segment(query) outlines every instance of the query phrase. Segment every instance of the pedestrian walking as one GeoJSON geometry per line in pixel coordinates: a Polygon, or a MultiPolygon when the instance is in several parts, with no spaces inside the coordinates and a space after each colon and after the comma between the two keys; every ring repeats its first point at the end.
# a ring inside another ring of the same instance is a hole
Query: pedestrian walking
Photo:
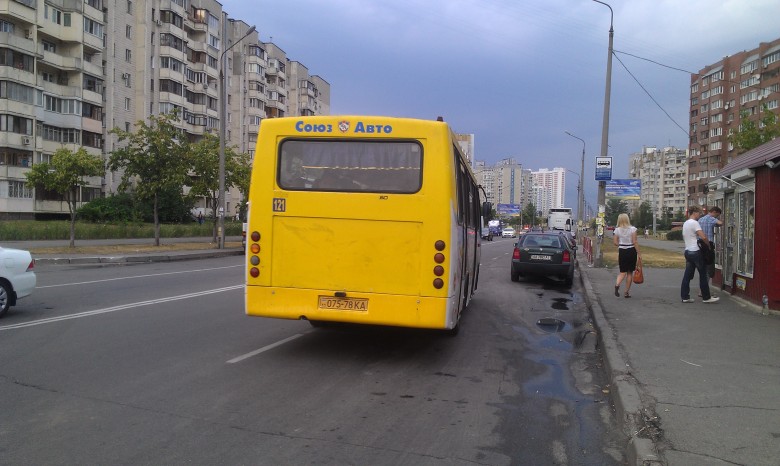
{"type": "Polygon", "coordinates": [[[690,297],[690,282],[693,278],[696,271],[699,273],[699,281],[703,302],[708,303],[718,302],[719,298],[715,296],[711,296],[706,268],[703,255],[698,245],[699,238],[709,245],[709,240],[702,229],[698,221],[702,214],[701,208],[697,206],[691,206],[688,210],[688,220],[683,224],[682,233],[685,245],[685,249],[684,253],[686,261],[686,266],[681,285],[681,298],[683,303],[691,303],[695,301],[690,297]]]}
{"type": "MultiPolygon", "coordinates": [[[[720,227],[723,223],[719,218],[722,212],[721,207],[715,206],[709,209],[709,213],[700,217],[698,221],[704,233],[709,241],[711,250],[714,251],[716,246],[714,240],[714,231],[716,227],[720,227]]],[[[707,266],[708,277],[713,278],[715,271],[715,264],[713,260],[711,263],[706,264],[707,266]]]]}
{"type": "Polygon", "coordinates": [[[626,286],[624,296],[626,298],[631,298],[630,289],[633,282],[633,274],[636,268],[638,253],[637,229],[630,224],[629,216],[625,213],[618,215],[617,225],[613,233],[613,242],[618,248],[618,253],[619,273],[616,280],[615,289],[615,296],[620,298],[620,286],[624,279],[626,280],[626,286]]]}
{"type": "Polygon", "coordinates": [[[649,229],[646,227],[644,230],[644,238],[647,239],[649,234],[649,229]]]}
{"type": "Polygon", "coordinates": [[[203,224],[204,220],[203,212],[201,210],[198,215],[198,222],[201,226],[203,224]]]}

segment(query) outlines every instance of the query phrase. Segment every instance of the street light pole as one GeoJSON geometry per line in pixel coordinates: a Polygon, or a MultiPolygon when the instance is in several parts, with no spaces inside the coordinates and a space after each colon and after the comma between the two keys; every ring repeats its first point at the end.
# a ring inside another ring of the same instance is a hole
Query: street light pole
{"type": "MultiPolygon", "coordinates": [[[[225,83],[225,71],[226,65],[225,58],[225,54],[231,49],[256,30],[256,26],[252,26],[245,35],[225,49],[220,56],[219,84],[220,86],[220,120],[219,143],[219,188],[218,211],[218,225],[217,229],[218,241],[218,249],[224,249],[225,245],[224,218],[226,213],[225,174],[225,146],[227,118],[227,95],[225,83]]],[[[227,25],[226,16],[222,18],[225,20],[223,28],[223,41],[227,36],[227,25]]]]}
{"type": "Polygon", "coordinates": [[[578,192],[578,220],[580,224],[584,219],[584,169],[585,147],[586,145],[583,139],[578,137],[567,131],[565,131],[566,134],[581,141],[583,145],[581,160],[581,169],[579,177],[578,192]]]}
{"type": "MultiPolygon", "coordinates": [[[[600,153],[601,157],[607,157],[608,153],[609,112],[610,108],[611,81],[612,67],[613,43],[614,32],[613,25],[613,11],[610,5],[599,0],[592,0],[598,3],[605,5],[610,9],[610,23],[607,64],[605,94],[603,115],[602,130],[601,149],[600,153]]],[[[603,254],[601,247],[602,235],[597,239],[594,254],[594,266],[601,267],[603,262],[603,254]]],[[[597,202],[600,210],[605,207],[605,201],[606,181],[599,181],[597,202]]]]}

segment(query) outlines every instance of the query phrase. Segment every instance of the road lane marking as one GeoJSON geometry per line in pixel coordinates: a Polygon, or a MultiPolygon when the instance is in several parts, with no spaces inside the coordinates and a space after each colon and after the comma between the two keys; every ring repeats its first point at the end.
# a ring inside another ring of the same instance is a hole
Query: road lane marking
{"type": "Polygon", "coordinates": [[[260,354],[264,352],[272,349],[303,336],[305,334],[295,334],[295,335],[271,344],[261,348],[237,357],[227,361],[226,363],[231,364],[236,363],[253,356],[260,354]]]}
{"type": "Polygon", "coordinates": [[[68,320],[86,317],[146,306],[199,297],[217,293],[239,289],[244,289],[244,284],[198,292],[134,303],[132,303],[95,310],[55,317],[47,318],[23,323],[0,326],[0,331],[36,326],[68,320]]]}
{"type": "Polygon", "coordinates": [[[238,265],[218,267],[183,271],[141,275],[97,280],[52,285],[36,286],[36,289],[81,285],[98,283],[121,280],[153,277],[178,274],[199,272],[216,270],[239,267],[243,267],[243,263],[238,265]]]}

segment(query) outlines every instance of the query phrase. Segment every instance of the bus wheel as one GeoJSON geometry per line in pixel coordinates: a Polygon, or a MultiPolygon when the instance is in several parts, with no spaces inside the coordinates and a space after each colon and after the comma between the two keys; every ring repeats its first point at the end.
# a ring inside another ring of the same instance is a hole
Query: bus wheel
{"type": "Polygon", "coordinates": [[[327,327],[328,326],[328,322],[313,320],[308,320],[308,321],[312,327],[317,328],[327,327]]]}

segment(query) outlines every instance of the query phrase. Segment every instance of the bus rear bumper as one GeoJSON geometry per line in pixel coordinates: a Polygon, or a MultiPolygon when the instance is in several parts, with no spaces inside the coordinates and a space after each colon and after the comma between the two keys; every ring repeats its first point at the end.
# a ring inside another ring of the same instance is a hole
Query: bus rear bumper
{"type": "MultiPolygon", "coordinates": [[[[355,323],[362,324],[438,329],[451,329],[457,324],[457,316],[452,312],[456,306],[451,305],[454,298],[358,293],[347,293],[347,299],[363,300],[367,298],[366,309],[325,309],[320,307],[320,297],[334,298],[334,292],[330,290],[302,289],[250,286],[246,287],[245,307],[247,315],[283,319],[355,323]]],[[[362,308],[362,304],[351,307],[362,308]]]]}

